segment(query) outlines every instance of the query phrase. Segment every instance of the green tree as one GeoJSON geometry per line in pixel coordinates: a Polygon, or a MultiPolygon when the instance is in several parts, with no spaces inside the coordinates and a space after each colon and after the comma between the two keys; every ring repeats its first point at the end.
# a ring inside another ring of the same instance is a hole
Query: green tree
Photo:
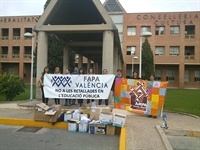
{"type": "Polygon", "coordinates": [[[154,75],[154,60],[153,53],[151,49],[150,45],[147,38],[146,38],[144,43],[142,45],[142,66],[144,73],[144,75],[142,75],[142,78],[147,79],[149,79],[150,75],[154,75]]]}
{"type": "Polygon", "coordinates": [[[14,97],[24,92],[25,92],[25,84],[23,80],[17,75],[10,74],[4,73],[5,74],[0,74],[0,94],[1,96],[5,96],[7,101],[13,100],[14,97]]]}

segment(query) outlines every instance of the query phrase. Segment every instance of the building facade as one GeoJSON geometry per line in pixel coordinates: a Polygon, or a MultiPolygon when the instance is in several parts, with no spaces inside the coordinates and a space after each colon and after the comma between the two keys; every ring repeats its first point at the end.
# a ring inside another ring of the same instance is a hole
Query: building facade
{"type": "MultiPolygon", "coordinates": [[[[169,87],[188,88],[200,88],[200,12],[165,12],[160,13],[125,13],[124,16],[123,48],[123,54],[125,62],[124,67],[124,74],[127,76],[131,76],[132,66],[135,71],[139,71],[140,40],[140,33],[148,31],[152,33],[152,36],[148,38],[148,40],[151,46],[151,50],[153,51],[155,67],[155,72],[156,80],[169,81],[169,87]],[[130,55],[132,50],[136,50],[135,51],[134,55],[130,55]],[[134,56],[139,59],[133,59],[134,56]]],[[[144,36],[142,40],[144,43],[144,36]]]]}
{"type": "MultiPolygon", "coordinates": [[[[126,13],[120,5],[121,10],[118,9],[119,12],[114,12],[108,7],[107,11],[113,21],[118,29],[123,55],[124,62],[123,71],[124,76],[128,77],[132,77],[132,71],[139,71],[140,39],[140,33],[144,31],[148,31],[152,33],[152,36],[148,38],[152,50],[154,55],[155,71],[156,80],[169,81],[169,87],[182,88],[200,88],[200,12],[188,12],[144,13],[126,13]],[[130,52],[134,50],[135,51],[134,55],[130,52]]],[[[0,17],[0,74],[5,72],[13,74],[17,74],[25,80],[25,82],[30,82],[31,55],[31,39],[23,37],[25,32],[32,32],[33,27],[35,26],[40,16],[22,16],[10,17],[4,16],[6,17],[0,17]]],[[[107,0],[103,8],[107,7],[107,0]]],[[[115,5],[119,5],[118,1],[115,5]]],[[[35,44],[36,42],[36,35],[35,37],[35,44]]],[[[144,43],[144,38],[142,38],[142,39],[144,43]]]]}
{"type": "MultiPolygon", "coordinates": [[[[28,32],[32,34],[32,30],[39,18],[39,16],[14,16],[10,17],[6,16],[4,17],[0,17],[0,74],[6,72],[10,74],[16,74],[23,78],[25,82],[29,82],[30,80],[31,59],[31,50],[32,42],[31,38],[24,37],[24,33],[28,32]]],[[[34,36],[35,40],[34,39],[35,43],[34,44],[38,41],[36,41],[36,36],[34,36]]]]}

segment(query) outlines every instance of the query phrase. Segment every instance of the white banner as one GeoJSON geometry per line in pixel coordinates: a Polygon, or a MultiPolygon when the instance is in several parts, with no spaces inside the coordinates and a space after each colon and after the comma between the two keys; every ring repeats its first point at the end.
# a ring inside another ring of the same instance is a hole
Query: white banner
{"type": "Polygon", "coordinates": [[[46,98],[50,98],[71,99],[108,99],[109,94],[115,77],[114,75],[72,75],[52,74],[46,74],[44,77],[44,93],[46,98]]]}

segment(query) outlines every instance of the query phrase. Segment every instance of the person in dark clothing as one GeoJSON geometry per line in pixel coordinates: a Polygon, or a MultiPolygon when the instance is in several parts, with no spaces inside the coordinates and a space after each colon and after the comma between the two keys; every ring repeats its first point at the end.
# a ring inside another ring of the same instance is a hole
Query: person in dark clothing
{"type": "Polygon", "coordinates": [[[140,78],[138,74],[138,72],[134,71],[133,74],[133,79],[140,79],[140,78]]]}
{"type": "Polygon", "coordinates": [[[47,106],[48,104],[48,100],[50,99],[46,98],[45,98],[43,86],[44,80],[44,75],[49,73],[49,68],[50,67],[46,66],[43,71],[39,80],[38,83],[40,86],[42,93],[42,102],[46,104],[47,106]]]}

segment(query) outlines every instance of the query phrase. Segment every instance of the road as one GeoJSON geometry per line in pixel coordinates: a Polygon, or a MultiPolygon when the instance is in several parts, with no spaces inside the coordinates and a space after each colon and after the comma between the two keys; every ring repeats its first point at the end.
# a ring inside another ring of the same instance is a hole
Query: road
{"type": "Polygon", "coordinates": [[[1,150],[55,150],[107,150],[118,150],[119,148],[119,135],[112,136],[106,135],[95,135],[79,133],[71,133],[64,129],[54,129],[42,128],[38,131],[34,133],[26,132],[23,131],[21,132],[18,131],[24,127],[20,126],[0,125],[0,144],[1,150]]]}

